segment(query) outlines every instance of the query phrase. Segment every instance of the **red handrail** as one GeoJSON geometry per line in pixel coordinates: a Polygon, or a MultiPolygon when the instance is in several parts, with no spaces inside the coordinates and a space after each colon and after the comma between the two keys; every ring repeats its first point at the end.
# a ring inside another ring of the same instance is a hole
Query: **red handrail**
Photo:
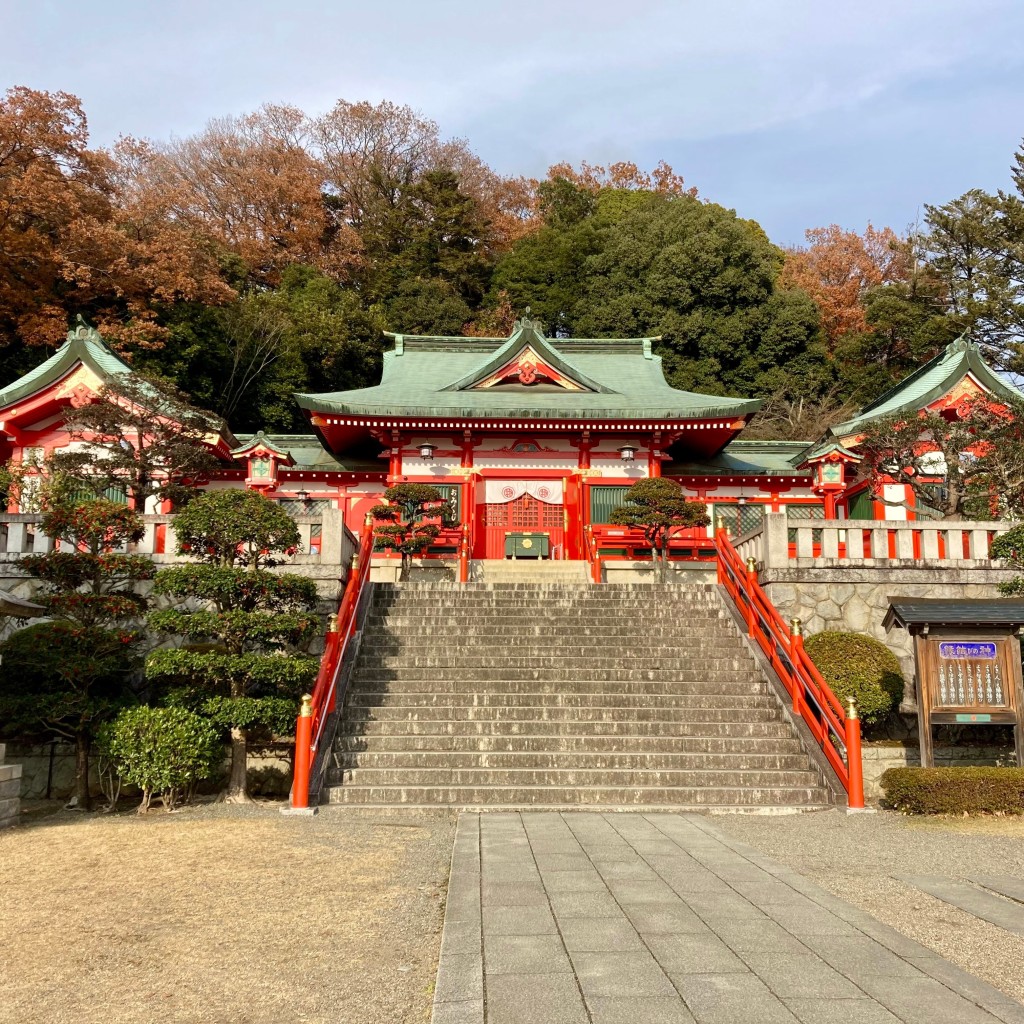
{"type": "Polygon", "coordinates": [[[304,695],[296,726],[295,762],[291,805],[294,810],[308,808],[310,771],[329,715],[335,710],[338,678],[347,648],[356,631],[358,606],[370,574],[374,536],[373,522],[368,518],[361,535],[358,552],[354,555],[352,565],[336,616],[332,616],[318,675],[312,695],[304,695]]]}
{"type": "Polygon", "coordinates": [[[601,557],[594,540],[593,529],[592,525],[587,525],[584,530],[584,550],[585,556],[590,568],[591,580],[595,583],[602,583],[601,557]]]}
{"type": "Polygon", "coordinates": [[[860,727],[853,699],[844,713],[843,705],[816,668],[804,648],[798,619],[790,629],[759,583],[753,558],[745,565],[731,542],[727,530],[719,529],[716,534],[719,582],[725,587],[747,624],[748,636],[758,644],[790,695],[794,711],[802,717],[848,794],[848,807],[861,810],[864,806],[860,727]]]}

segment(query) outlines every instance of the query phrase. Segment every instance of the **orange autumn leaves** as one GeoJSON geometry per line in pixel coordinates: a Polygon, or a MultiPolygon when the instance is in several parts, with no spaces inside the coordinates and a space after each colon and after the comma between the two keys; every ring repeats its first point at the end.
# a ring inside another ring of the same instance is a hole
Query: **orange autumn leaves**
{"type": "Polygon", "coordinates": [[[822,332],[830,353],[834,352],[837,344],[844,336],[869,331],[863,300],[868,291],[879,286],[907,280],[911,270],[911,256],[909,244],[889,227],[878,229],[869,224],[863,236],[834,225],[811,229],[805,232],[808,246],[787,251],[780,282],[784,287],[804,290],[814,300],[820,311],[822,332]]]}

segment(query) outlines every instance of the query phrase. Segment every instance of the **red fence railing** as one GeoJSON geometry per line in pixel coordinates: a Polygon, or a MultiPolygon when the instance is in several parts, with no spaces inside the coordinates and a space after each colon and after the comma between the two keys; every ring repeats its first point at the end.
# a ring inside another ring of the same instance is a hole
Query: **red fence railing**
{"type": "Polygon", "coordinates": [[[794,712],[802,718],[847,792],[850,809],[862,809],[864,805],[860,726],[855,701],[851,698],[845,711],[840,701],[816,668],[806,652],[798,618],[788,626],[758,582],[755,560],[751,556],[745,565],[731,543],[727,530],[721,529],[716,534],[719,582],[725,587],[747,625],[748,636],[758,644],[790,695],[794,712]]]}
{"type": "Polygon", "coordinates": [[[355,555],[338,611],[325,638],[325,647],[313,694],[304,695],[296,726],[296,739],[291,807],[296,810],[308,808],[311,770],[329,717],[336,707],[338,682],[347,649],[357,629],[360,600],[369,580],[375,530],[369,518],[363,527],[358,551],[355,555]]]}

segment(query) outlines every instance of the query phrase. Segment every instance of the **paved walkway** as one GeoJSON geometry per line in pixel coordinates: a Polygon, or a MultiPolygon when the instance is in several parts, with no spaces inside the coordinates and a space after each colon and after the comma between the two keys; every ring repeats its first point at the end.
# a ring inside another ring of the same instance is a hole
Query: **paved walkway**
{"type": "Polygon", "coordinates": [[[705,817],[665,814],[536,813],[462,814],[456,837],[432,1024],[794,1024],[894,1024],[965,1024],[1024,1021],[1024,1007],[790,870],[727,838],[705,817]]]}

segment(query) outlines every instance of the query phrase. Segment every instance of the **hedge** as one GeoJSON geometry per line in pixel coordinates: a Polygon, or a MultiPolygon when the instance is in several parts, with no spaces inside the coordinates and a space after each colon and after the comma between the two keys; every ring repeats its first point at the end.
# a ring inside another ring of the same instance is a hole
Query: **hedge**
{"type": "Polygon", "coordinates": [[[837,697],[845,704],[848,697],[856,698],[860,717],[865,724],[872,725],[885,719],[894,706],[902,699],[904,682],[899,661],[886,645],[874,638],[864,634],[838,631],[824,631],[808,638],[805,643],[806,651],[837,697]]]}
{"type": "Polygon", "coordinates": [[[991,767],[946,767],[938,768],[900,767],[888,769],[881,777],[880,784],[884,792],[883,805],[905,813],[920,814],[978,814],[985,813],[1024,814],[1024,769],[991,767]]]}

